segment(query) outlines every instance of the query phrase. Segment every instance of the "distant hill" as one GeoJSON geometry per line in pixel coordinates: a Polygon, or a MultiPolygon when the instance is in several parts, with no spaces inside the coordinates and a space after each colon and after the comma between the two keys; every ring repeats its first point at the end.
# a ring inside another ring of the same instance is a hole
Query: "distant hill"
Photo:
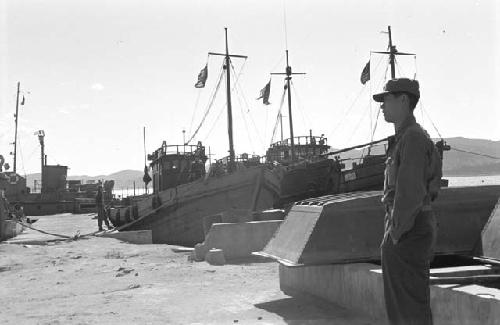
{"type": "Polygon", "coordinates": [[[448,138],[444,140],[452,147],[450,151],[445,152],[444,157],[444,174],[450,176],[500,175],[500,159],[496,159],[489,157],[458,151],[461,150],[490,156],[500,158],[500,141],[495,141],[480,139],[472,139],[460,137],[456,137],[454,138],[448,138]]]}
{"type": "MultiPolygon", "coordinates": [[[[444,153],[444,157],[443,172],[445,176],[473,176],[500,175],[500,159],[495,159],[491,157],[500,158],[500,141],[496,141],[481,139],[472,139],[460,137],[455,137],[451,138],[445,138],[446,143],[451,146],[451,150],[444,153]]],[[[341,158],[358,158],[363,155],[363,150],[352,150],[341,155],[341,158]]],[[[379,154],[383,152],[383,146],[381,146],[371,153],[379,154]]],[[[332,149],[333,152],[338,149],[332,149]]],[[[364,150],[365,155],[367,150],[364,150]]]]}

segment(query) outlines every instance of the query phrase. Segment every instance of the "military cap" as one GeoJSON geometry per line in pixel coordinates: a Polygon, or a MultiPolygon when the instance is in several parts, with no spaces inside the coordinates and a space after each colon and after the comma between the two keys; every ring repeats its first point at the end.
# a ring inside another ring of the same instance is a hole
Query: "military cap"
{"type": "Polygon", "coordinates": [[[419,83],[417,80],[405,78],[396,78],[388,81],[384,87],[384,91],[380,93],[373,95],[373,99],[377,102],[384,102],[384,96],[391,93],[401,92],[405,92],[414,95],[418,99],[420,98],[419,83]]]}

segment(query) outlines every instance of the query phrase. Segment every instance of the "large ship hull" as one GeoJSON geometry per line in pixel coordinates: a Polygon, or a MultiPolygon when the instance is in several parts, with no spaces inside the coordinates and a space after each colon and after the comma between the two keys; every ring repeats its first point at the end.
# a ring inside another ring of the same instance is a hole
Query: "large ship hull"
{"type": "Polygon", "coordinates": [[[129,211],[127,219],[121,221],[111,212],[111,219],[116,225],[128,219],[136,219],[120,227],[120,230],[142,230],[147,229],[152,230],[153,242],[191,246],[204,241],[203,218],[205,217],[233,209],[263,210],[273,207],[279,198],[280,171],[276,169],[272,170],[264,166],[241,169],[236,172],[215,177],[210,177],[165,190],[136,202],[136,211],[129,211]]]}

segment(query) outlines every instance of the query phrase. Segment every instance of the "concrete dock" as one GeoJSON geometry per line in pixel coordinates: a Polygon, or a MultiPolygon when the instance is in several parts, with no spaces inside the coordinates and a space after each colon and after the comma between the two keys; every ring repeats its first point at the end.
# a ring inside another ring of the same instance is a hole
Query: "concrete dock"
{"type": "MultiPolygon", "coordinates": [[[[382,271],[379,265],[367,263],[357,263],[356,264],[289,267],[280,264],[279,272],[280,288],[284,293],[292,296],[306,294],[321,298],[330,302],[360,313],[370,315],[373,319],[387,324],[384,301],[382,271]]],[[[500,290],[493,286],[467,285],[431,285],[431,301],[434,323],[436,325],[469,325],[473,324],[484,325],[498,324],[500,317],[500,290]]],[[[460,275],[471,273],[487,272],[488,266],[463,266],[431,269],[431,277],[446,273],[460,275]]]]}

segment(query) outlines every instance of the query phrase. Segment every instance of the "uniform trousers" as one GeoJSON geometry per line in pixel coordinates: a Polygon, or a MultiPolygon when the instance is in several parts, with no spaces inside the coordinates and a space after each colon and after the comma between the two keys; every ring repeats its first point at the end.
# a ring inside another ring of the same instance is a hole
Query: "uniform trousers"
{"type": "Polygon", "coordinates": [[[432,315],[430,304],[429,271],[433,256],[437,230],[437,225],[434,213],[430,211],[422,211],[415,218],[414,226],[402,236],[395,245],[389,235],[385,235],[381,247],[382,265],[384,285],[384,294],[388,319],[391,325],[424,325],[432,324],[432,315]]]}

